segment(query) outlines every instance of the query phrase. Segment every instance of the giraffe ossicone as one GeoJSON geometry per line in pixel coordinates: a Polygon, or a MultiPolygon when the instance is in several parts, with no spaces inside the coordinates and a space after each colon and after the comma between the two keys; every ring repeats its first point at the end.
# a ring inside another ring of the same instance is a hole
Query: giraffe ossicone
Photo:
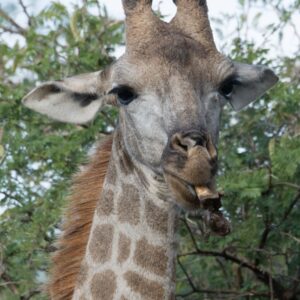
{"type": "Polygon", "coordinates": [[[220,117],[223,105],[229,103],[238,111],[258,98],[276,83],[279,78],[267,67],[236,63],[216,50],[209,21],[206,0],[176,0],[177,14],[169,24],[161,20],[151,10],[152,0],[123,0],[126,19],[126,53],[113,64],[102,71],[71,77],[61,81],[51,81],[41,85],[24,97],[23,102],[26,106],[59,121],[82,124],[91,121],[105,104],[116,105],[119,109],[119,122],[114,134],[99,147],[87,168],[76,177],[62,236],[59,241],[59,249],[53,259],[53,268],[48,290],[52,299],[154,299],[174,299],[175,287],[176,227],[179,208],[190,210],[206,209],[209,213],[208,222],[216,232],[222,235],[229,233],[229,225],[220,212],[220,196],[216,189],[215,179],[217,172],[217,148],[220,117]]]}

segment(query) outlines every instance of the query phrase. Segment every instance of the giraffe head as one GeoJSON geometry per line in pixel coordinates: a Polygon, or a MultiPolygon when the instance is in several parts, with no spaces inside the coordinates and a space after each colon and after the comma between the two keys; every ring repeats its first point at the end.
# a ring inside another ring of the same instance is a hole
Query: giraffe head
{"type": "Polygon", "coordinates": [[[104,104],[119,106],[119,126],[125,150],[136,161],[160,175],[164,176],[166,182],[177,202],[187,209],[196,208],[200,205],[195,192],[195,187],[213,188],[216,171],[219,124],[222,107],[228,103],[238,111],[259,97],[275,84],[278,79],[272,71],[265,67],[236,63],[216,50],[208,17],[206,0],[176,0],[177,14],[170,23],[164,22],[155,16],[151,8],[152,0],[123,0],[126,19],[126,52],[120,59],[102,71],[73,77],[58,81],[45,83],[35,89],[26,96],[23,101],[26,106],[57,120],[74,123],[85,123],[91,121],[104,104]]]}

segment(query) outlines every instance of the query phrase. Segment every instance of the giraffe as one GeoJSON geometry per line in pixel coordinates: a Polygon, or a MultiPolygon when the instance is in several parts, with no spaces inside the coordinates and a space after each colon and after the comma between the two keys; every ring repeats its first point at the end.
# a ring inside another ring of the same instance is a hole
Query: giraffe
{"type": "Polygon", "coordinates": [[[119,107],[119,120],[113,136],[100,145],[89,165],[75,180],[73,192],[57,254],[53,258],[54,263],[51,280],[48,289],[51,299],[123,299],[174,299],[175,283],[176,232],[179,210],[195,211],[201,209],[211,209],[211,203],[219,207],[220,197],[216,191],[215,180],[217,169],[217,149],[220,117],[223,106],[228,103],[236,110],[242,109],[274,86],[278,79],[272,70],[264,66],[249,65],[235,62],[220,53],[215,45],[209,21],[206,0],[176,0],[177,13],[169,24],[161,20],[151,10],[152,0],[122,0],[126,18],[126,53],[110,66],[101,71],[43,83],[22,99],[25,106],[58,121],[81,124],[91,121],[105,104],[119,107]]]}

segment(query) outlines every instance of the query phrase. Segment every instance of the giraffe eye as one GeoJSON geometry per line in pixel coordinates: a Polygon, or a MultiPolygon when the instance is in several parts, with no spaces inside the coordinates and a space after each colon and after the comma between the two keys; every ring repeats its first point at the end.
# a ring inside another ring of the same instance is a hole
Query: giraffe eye
{"type": "Polygon", "coordinates": [[[127,105],[135,99],[137,98],[137,95],[133,88],[124,85],[120,85],[112,89],[109,93],[110,94],[116,94],[118,98],[118,101],[123,105],[127,105]]]}
{"type": "Polygon", "coordinates": [[[241,84],[238,80],[230,78],[231,79],[226,80],[221,86],[219,90],[220,93],[227,99],[229,99],[231,96],[234,90],[234,87],[241,84]]]}

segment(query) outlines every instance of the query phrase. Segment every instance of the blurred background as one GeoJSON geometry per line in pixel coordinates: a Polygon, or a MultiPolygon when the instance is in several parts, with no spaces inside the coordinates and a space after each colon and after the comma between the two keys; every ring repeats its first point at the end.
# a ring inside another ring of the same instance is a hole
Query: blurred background
{"type": "MultiPolygon", "coordinates": [[[[233,233],[225,238],[210,235],[199,217],[182,216],[180,226],[180,246],[177,262],[177,299],[300,299],[300,93],[300,0],[231,0],[226,1],[208,0],[212,25],[219,49],[237,61],[267,65],[273,68],[280,78],[280,83],[265,96],[240,113],[235,113],[229,106],[224,109],[219,149],[220,165],[218,184],[220,189],[224,191],[224,213],[232,221],[233,233]]],[[[91,152],[95,141],[112,132],[116,124],[117,110],[108,107],[88,126],[67,125],[52,121],[21,106],[21,98],[38,83],[100,69],[111,63],[124,52],[124,30],[121,0],[70,0],[66,1],[2,0],[0,4],[0,300],[48,299],[40,292],[40,285],[46,281],[51,254],[55,249],[53,243],[60,231],[61,218],[72,176],[87,159],[87,153],[91,152]]],[[[170,20],[177,10],[170,0],[154,1],[154,7],[164,20],[170,20]]]]}

